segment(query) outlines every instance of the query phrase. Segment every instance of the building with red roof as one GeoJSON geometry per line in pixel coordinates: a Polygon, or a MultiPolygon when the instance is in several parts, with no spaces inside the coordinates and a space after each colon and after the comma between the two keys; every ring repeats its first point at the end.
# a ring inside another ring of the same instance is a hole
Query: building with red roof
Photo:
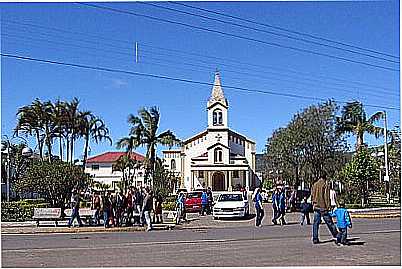
{"type": "MultiPolygon", "coordinates": [[[[126,152],[107,152],[94,156],[88,158],[85,167],[85,172],[90,174],[95,182],[98,182],[110,185],[110,189],[117,190],[117,184],[121,181],[123,177],[123,173],[120,171],[113,171],[112,167],[117,161],[121,157],[127,154],[126,152]]],[[[144,184],[145,169],[142,167],[139,169],[131,169],[131,171],[125,171],[125,173],[130,174],[133,180],[133,186],[143,186],[144,184]]],[[[144,161],[145,157],[137,152],[132,152],[128,154],[132,160],[135,160],[140,162],[144,161]]]]}

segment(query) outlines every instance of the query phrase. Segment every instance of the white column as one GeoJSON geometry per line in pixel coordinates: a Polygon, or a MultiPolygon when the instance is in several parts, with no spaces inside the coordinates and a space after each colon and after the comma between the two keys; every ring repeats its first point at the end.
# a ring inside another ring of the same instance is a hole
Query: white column
{"type": "Polygon", "coordinates": [[[245,174],[246,174],[246,190],[249,191],[250,187],[249,175],[249,171],[247,170],[245,174]]]}
{"type": "Polygon", "coordinates": [[[228,171],[228,182],[229,186],[228,187],[228,191],[232,191],[232,171],[228,171]]]}

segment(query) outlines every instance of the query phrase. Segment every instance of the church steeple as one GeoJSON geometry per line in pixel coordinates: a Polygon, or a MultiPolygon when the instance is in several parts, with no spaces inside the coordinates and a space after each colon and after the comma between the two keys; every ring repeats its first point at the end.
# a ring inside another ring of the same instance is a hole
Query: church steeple
{"type": "Polygon", "coordinates": [[[225,98],[223,90],[221,85],[221,81],[219,71],[216,71],[215,73],[214,86],[213,85],[211,96],[208,102],[208,108],[214,104],[218,102],[225,106],[226,107],[228,107],[228,103],[226,98],[225,98]]]}
{"type": "Polygon", "coordinates": [[[208,118],[208,129],[217,129],[228,128],[228,115],[227,111],[228,109],[228,102],[224,95],[223,88],[222,90],[220,75],[218,71],[215,72],[214,84],[212,90],[212,92],[207,104],[208,118]]]}

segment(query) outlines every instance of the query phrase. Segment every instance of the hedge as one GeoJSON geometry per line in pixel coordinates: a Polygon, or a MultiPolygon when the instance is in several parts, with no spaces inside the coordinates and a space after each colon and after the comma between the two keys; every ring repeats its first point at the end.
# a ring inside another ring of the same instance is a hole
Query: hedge
{"type": "Polygon", "coordinates": [[[176,208],[176,202],[166,202],[162,203],[162,209],[165,210],[170,211],[174,211],[176,208]]]}
{"type": "Polygon", "coordinates": [[[44,203],[42,199],[38,199],[34,201],[30,199],[14,202],[1,202],[1,222],[14,221],[20,222],[25,221],[32,220],[33,215],[34,211],[34,208],[45,208],[50,207],[50,203],[44,203]]]}

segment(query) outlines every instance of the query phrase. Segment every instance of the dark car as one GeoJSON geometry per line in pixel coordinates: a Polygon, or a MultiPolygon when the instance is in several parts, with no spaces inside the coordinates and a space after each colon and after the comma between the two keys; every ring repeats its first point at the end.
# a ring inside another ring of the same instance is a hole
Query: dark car
{"type": "Polygon", "coordinates": [[[186,211],[187,213],[192,212],[201,212],[202,206],[202,202],[201,198],[202,194],[202,191],[194,191],[187,193],[185,204],[186,211]]]}

